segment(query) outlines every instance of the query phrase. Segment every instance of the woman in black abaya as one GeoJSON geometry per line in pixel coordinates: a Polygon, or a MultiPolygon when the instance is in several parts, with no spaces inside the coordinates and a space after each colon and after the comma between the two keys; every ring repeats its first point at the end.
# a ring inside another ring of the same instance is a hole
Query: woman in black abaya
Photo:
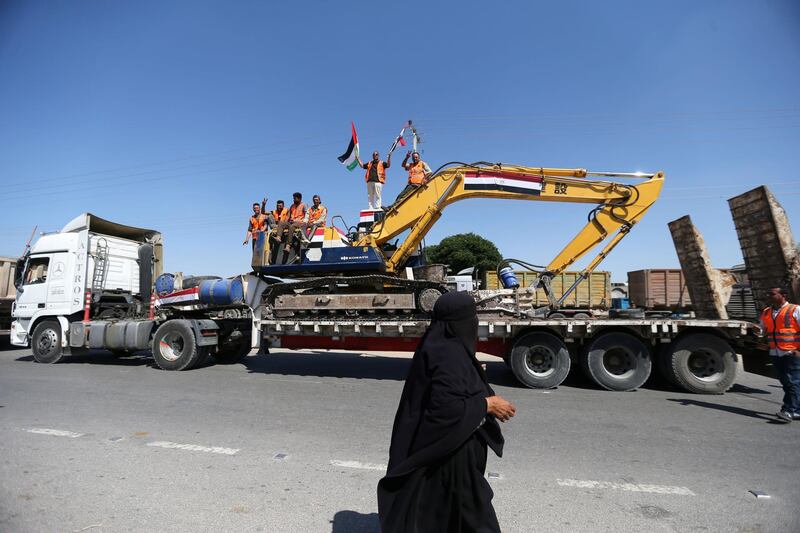
{"type": "Polygon", "coordinates": [[[394,422],[387,475],[378,483],[378,504],[382,533],[500,532],[500,528],[491,501],[493,493],[484,476],[488,447],[501,457],[504,441],[497,420],[506,421],[514,415],[515,409],[512,404],[494,394],[475,355],[478,322],[474,300],[469,294],[455,292],[442,295],[434,306],[433,319],[414,355],[394,422]]]}

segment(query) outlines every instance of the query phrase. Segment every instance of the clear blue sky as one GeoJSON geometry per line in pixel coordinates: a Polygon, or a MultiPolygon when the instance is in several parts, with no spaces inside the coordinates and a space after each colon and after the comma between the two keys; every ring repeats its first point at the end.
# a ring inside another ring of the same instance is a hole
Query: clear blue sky
{"type": "MultiPolygon", "coordinates": [[[[581,167],[593,170],[665,170],[668,179],[661,200],[601,266],[623,281],[628,270],[678,266],[666,222],[689,213],[704,234],[715,266],[726,267],[742,260],[725,199],[761,184],[768,184],[782,202],[800,237],[800,3],[794,0],[675,2],[362,2],[35,2],[4,0],[0,12],[0,255],[18,255],[34,225],[51,232],[85,210],[122,223],[160,229],[165,237],[167,271],[231,275],[248,270],[250,249],[241,246],[251,202],[262,198],[291,200],[292,191],[321,195],[330,210],[354,224],[367,199],[362,172],[349,173],[335,159],[347,146],[350,120],[355,120],[364,154],[376,148],[384,154],[405,120],[412,118],[424,132],[423,158],[434,168],[447,161],[495,161],[535,166],[581,167]]],[[[427,239],[431,244],[450,234],[473,231],[496,242],[504,255],[546,264],[585,222],[586,206],[479,200],[450,206],[427,239]]],[[[384,193],[392,199],[406,182],[397,157],[384,193]]]]}

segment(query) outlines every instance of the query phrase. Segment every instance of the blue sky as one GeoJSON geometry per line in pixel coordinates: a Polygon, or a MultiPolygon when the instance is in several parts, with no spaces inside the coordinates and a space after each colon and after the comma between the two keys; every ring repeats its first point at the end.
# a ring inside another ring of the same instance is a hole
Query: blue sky
{"type": "MultiPolygon", "coordinates": [[[[723,268],[742,261],[726,199],[761,184],[768,184],[787,210],[796,235],[800,234],[800,155],[800,5],[796,1],[618,2],[455,2],[451,3],[301,2],[33,2],[5,0],[0,11],[0,255],[19,255],[32,229],[54,231],[85,210],[119,222],[158,229],[165,235],[166,270],[198,274],[232,275],[249,269],[249,250],[241,245],[252,201],[290,199],[292,191],[321,195],[329,210],[354,224],[367,199],[362,172],[348,173],[335,159],[346,147],[351,119],[358,128],[362,152],[386,151],[405,120],[413,119],[424,133],[423,158],[434,168],[447,161],[494,161],[524,165],[627,171],[665,171],[668,179],[658,204],[600,267],[622,281],[629,270],[679,266],[666,223],[688,213],[703,233],[715,265],[723,268]]],[[[473,231],[496,242],[504,255],[546,264],[584,223],[588,208],[578,205],[478,200],[450,206],[427,238],[431,244],[450,234],[473,231]]],[[[406,179],[396,157],[384,194],[391,199],[401,190],[406,179]]]]}

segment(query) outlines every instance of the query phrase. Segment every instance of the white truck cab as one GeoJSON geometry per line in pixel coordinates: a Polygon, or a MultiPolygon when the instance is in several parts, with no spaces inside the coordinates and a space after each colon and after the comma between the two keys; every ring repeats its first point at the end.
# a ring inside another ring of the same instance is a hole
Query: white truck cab
{"type": "Polygon", "coordinates": [[[119,318],[140,314],[148,304],[153,279],[161,273],[162,255],[162,235],[156,231],[117,224],[85,212],[65,225],[60,232],[42,235],[18,262],[15,282],[17,293],[12,312],[11,343],[18,346],[28,346],[38,327],[40,331],[37,339],[45,350],[48,345],[60,345],[61,351],[69,353],[69,324],[81,320],[87,308],[91,309],[93,318],[119,318]]]}

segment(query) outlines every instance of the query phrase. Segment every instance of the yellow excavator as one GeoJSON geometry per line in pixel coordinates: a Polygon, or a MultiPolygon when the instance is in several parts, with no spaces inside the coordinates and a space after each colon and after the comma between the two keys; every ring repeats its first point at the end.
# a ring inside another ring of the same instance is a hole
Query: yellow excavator
{"type": "MultiPolygon", "coordinates": [[[[551,297],[548,281],[600,246],[599,250],[582,271],[576,282],[562,297],[562,301],[616,247],[659,197],[664,179],[663,172],[651,173],[592,172],[582,169],[539,168],[480,162],[471,164],[449,163],[436,170],[424,184],[385,210],[362,212],[362,223],[345,232],[333,225],[321,231],[317,241],[297,248],[284,264],[268,264],[263,260],[254,259],[254,271],[263,277],[281,278],[264,293],[266,307],[276,317],[310,313],[357,315],[382,313],[397,314],[429,313],[436,299],[447,289],[441,279],[422,279],[414,273],[424,271],[420,244],[448,205],[461,200],[486,198],[587,204],[591,206],[586,224],[561,252],[539,272],[542,287],[550,298],[549,312],[557,309],[559,301],[551,297]],[[408,231],[402,242],[397,241],[408,231]]],[[[267,258],[268,236],[257,244],[254,258],[267,258]]],[[[539,316],[548,310],[539,310],[527,316],[539,316]]]]}

